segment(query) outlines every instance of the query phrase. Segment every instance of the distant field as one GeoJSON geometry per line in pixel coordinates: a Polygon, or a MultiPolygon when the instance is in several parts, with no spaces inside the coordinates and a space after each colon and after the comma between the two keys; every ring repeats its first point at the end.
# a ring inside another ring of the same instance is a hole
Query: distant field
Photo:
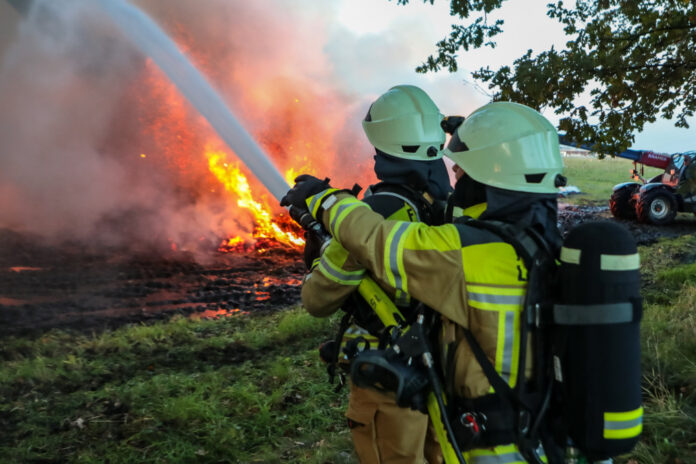
{"type": "MultiPolygon", "coordinates": [[[[567,201],[576,204],[607,204],[611,195],[613,186],[619,183],[630,181],[630,172],[633,168],[633,164],[630,160],[618,158],[611,158],[599,159],[587,157],[563,157],[565,168],[564,174],[568,179],[568,185],[577,186],[583,193],[579,195],[571,195],[567,201]]],[[[645,179],[658,175],[660,170],[653,168],[645,168],[645,179]]]]}

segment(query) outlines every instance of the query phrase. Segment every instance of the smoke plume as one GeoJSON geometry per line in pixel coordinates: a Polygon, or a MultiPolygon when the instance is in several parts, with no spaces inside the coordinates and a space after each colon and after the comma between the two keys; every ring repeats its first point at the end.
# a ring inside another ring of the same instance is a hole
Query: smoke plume
{"type": "MultiPolygon", "coordinates": [[[[231,164],[235,159],[208,125],[147,57],[141,56],[92,3],[84,0],[37,0],[21,23],[0,67],[0,226],[36,233],[51,241],[69,240],[96,246],[115,246],[138,250],[167,248],[174,244],[182,250],[214,249],[222,236],[250,233],[254,223],[210,173],[205,153],[210,150],[226,150],[231,164]]],[[[371,171],[373,153],[359,125],[372,99],[395,84],[412,83],[423,86],[437,102],[457,103],[457,108],[442,110],[466,114],[476,106],[456,79],[417,78],[412,69],[427,52],[410,46],[408,38],[428,26],[413,24],[406,33],[354,36],[337,22],[338,11],[331,2],[265,0],[252,2],[215,0],[142,1],[138,2],[167,32],[222,94],[229,106],[283,172],[291,168],[296,173],[307,171],[330,177],[337,186],[368,185],[374,178],[371,171]]],[[[251,178],[252,187],[271,204],[275,201],[251,178]]]]}

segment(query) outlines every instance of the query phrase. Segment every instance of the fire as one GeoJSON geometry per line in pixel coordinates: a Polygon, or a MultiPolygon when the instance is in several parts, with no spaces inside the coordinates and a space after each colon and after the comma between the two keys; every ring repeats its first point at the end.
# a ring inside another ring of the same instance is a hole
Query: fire
{"type": "Polygon", "coordinates": [[[295,169],[291,167],[291,168],[287,170],[284,176],[285,179],[289,186],[290,185],[294,185],[294,180],[300,173],[295,170],[295,169]]]}
{"type": "MultiPolygon", "coordinates": [[[[227,237],[217,249],[222,252],[264,251],[274,247],[299,248],[304,245],[303,232],[287,214],[280,214],[274,200],[265,201],[260,184],[218,137],[213,129],[151,60],[147,59],[138,80],[133,83],[133,111],[143,132],[136,148],[129,152],[131,161],[146,165],[148,170],[157,170],[158,181],[172,188],[172,203],[178,208],[171,212],[173,226],[166,231],[172,249],[184,251],[208,246],[210,238],[227,237]],[[194,214],[197,220],[186,221],[187,214],[194,214]],[[194,241],[205,235],[206,240],[194,241]]],[[[370,159],[372,148],[365,149],[366,140],[360,132],[354,133],[353,119],[355,100],[337,92],[331,87],[317,86],[315,81],[293,74],[260,73],[244,66],[235,66],[230,71],[219,58],[230,54],[228,46],[218,52],[209,47],[189,43],[192,36],[174,34],[179,46],[188,51],[194,63],[222,89],[234,112],[292,187],[297,176],[304,173],[331,178],[333,185],[369,184],[375,180],[370,159]]],[[[257,63],[257,55],[244,56],[242,62],[257,63]]]]}
{"type": "MultiPolygon", "coordinates": [[[[263,244],[269,244],[269,242],[276,242],[293,248],[302,246],[305,242],[298,227],[285,215],[274,218],[268,205],[255,200],[247,178],[236,165],[231,165],[226,162],[226,152],[217,151],[207,148],[206,153],[209,169],[223,185],[225,190],[237,196],[237,206],[246,210],[252,215],[255,225],[252,236],[257,242],[257,248],[263,248],[263,244]]],[[[243,249],[245,240],[238,236],[226,239],[220,246],[219,251],[235,251],[243,249]]]]}
{"type": "MultiPolygon", "coordinates": [[[[274,211],[257,192],[255,180],[247,178],[232,153],[220,149],[221,145],[216,136],[198,114],[188,112],[185,100],[175,87],[148,60],[145,74],[148,85],[158,104],[148,106],[148,117],[143,121],[148,135],[154,139],[154,146],[141,148],[139,158],[149,160],[156,156],[166,163],[169,172],[176,176],[177,185],[183,186],[183,191],[194,191],[201,202],[206,198],[216,198],[220,183],[230,195],[228,204],[238,207],[232,214],[234,221],[224,222],[225,232],[229,236],[217,247],[220,252],[244,252],[252,249],[261,253],[270,248],[281,246],[297,249],[305,244],[301,230],[287,214],[275,215],[274,211]],[[239,217],[242,208],[248,213],[248,220],[239,217]],[[240,229],[246,227],[254,230],[246,236],[240,229]],[[150,151],[157,154],[151,157],[150,151]]],[[[294,166],[286,171],[285,177],[290,185],[294,184],[293,178],[304,172],[314,172],[307,165],[310,161],[293,159],[294,166]]],[[[282,165],[283,158],[287,155],[280,147],[265,139],[266,146],[275,161],[282,165]]],[[[170,240],[172,249],[179,248],[174,240],[170,240]]]]}

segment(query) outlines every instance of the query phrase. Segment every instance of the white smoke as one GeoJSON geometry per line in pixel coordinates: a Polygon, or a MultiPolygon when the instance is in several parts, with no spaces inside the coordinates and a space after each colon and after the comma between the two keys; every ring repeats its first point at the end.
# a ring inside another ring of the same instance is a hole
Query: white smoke
{"type": "Polygon", "coordinates": [[[121,93],[126,86],[134,65],[134,56],[126,47],[109,47],[110,39],[101,32],[92,37],[95,29],[80,21],[85,11],[78,3],[66,8],[58,2],[37,3],[28,18],[20,25],[17,37],[0,68],[0,99],[3,103],[0,113],[0,184],[4,193],[0,199],[0,225],[18,226],[49,235],[89,234],[93,226],[105,214],[133,200],[126,173],[118,160],[109,158],[98,145],[107,132],[121,93]]]}
{"type": "MultiPolygon", "coordinates": [[[[146,60],[86,0],[35,0],[32,10],[21,23],[0,67],[0,225],[40,234],[48,239],[81,241],[97,245],[168,246],[170,241],[187,246],[199,243],[208,246],[231,231],[249,230],[249,219],[231,209],[229,200],[206,189],[207,160],[200,152],[187,155],[188,177],[170,168],[152,150],[178,143],[175,137],[207,137],[210,130],[191,107],[184,127],[158,133],[156,144],[140,124],[168,108],[137,109],[126,104],[138,96],[146,60]]],[[[412,71],[433,47],[427,24],[416,24],[367,36],[350,33],[338,20],[339,9],[331,2],[272,0],[241,1],[201,0],[196,2],[141,0],[139,4],[195,58],[195,63],[219,89],[237,116],[263,144],[279,144],[286,155],[277,161],[285,170],[302,157],[301,151],[328,134],[328,143],[311,147],[322,175],[337,177],[346,184],[366,181],[355,177],[369,170],[373,153],[359,126],[371,100],[394,85],[408,83],[422,86],[447,113],[468,114],[482,99],[452,76],[421,76],[412,71]],[[313,110],[303,120],[278,106],[279,99],[310,106],[313,110]],[[306,142],[305,147],[282,146],[289,136],[306,142]]]]}

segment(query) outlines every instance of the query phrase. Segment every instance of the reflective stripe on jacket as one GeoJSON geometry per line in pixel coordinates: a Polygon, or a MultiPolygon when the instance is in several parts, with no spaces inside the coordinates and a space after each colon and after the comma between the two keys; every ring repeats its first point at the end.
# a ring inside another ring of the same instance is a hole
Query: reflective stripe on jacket
{"type": "MultiPolygon", "coordinates": [[[[306,277],[301,292],[303,304],[310,314],[317,316],[327,316],[333,313],[343,305],[352,303],[349,299],[366,273],[366,269],[359,264],[338,241],[332,240],[325,250],[318,262],[306,277]]],[[[373,211],[390,220],[418,221],[420,217],[419,211],[415,207],[415,203],[407,198],[387,191],[383,191],[363,199],[373,211]]],[[[378,344],[377,337],[370,335],[368,331],[354,324],[342,335],[341,348],[354,339],[361,338],[372,348],[376,348],[378,344]]],[[[396,302],[405,305],[411,301],[407,295],[402,295],[401,300],[396,302]]],[[[347,361],[344,351],[340,349],[339,362],[347,361]]],[[[386,284],[377,280],[382,288],[387,288],[386,284]]],[[[337,211],[336,217],[340,216],[341,212],[337,211]]]]}
{"type": "MultiPolygon", "coordinates": [[[[520,316],[526,290],[526,267],[512,246],[491,232],[461,224],[450,224],[432,227],[419,223],[385,220],[364,204],[348,194],[338,193],[324,202],[323,224],[332,224],[332,234],[379,282],[387,284],[393,295],[408,294],[429,306],[457,325],[469,328],[500,375],[513,386],[516,379],[520,348],[519,341],[520,316]]],[[[453,385],[455,393],[466,398],[475,398],[490,392],[491,386],[467,344],[462,340],[456,329],[447,336],[455,343],[453,385]]]]}
{"type": "MultiPolygon", "coordinates": [[[[516,445],[511,444],[509,445],[501,445],[491,449],[476,449],[465,453],[465,459],[468,464],[526,464],[527,462],[521,454],[516,445]]],[[[547,462],[546,456],[542,449],[538,449],[539,455],[543,462],[547,462]]]]}
{"type": "MultiPolygon", "coordinates": [[[[365,268],[356,260],[350,256],[348,252],[338,241],[332,240],[317,263],[305,278],[301,294],[303,304],[310,314],[320,317],[329,316],[341,307],[349,296],[356,290],[366,272],[365,268]]],[[[414,209],[413,203],[386,192],[382,192],[377,195],[367,197],[364,202],[382,217],[394,220],[417,221],[420,216],[418,211],[414,209]]],[[[338,223],[345,209],[336,212],[335,218],[338,223]]],[[[376,279],[382,288],[387,288],[386,283],[376,279]]],[[[387,292],[394,296],[393,292],[387,292]]]]}

